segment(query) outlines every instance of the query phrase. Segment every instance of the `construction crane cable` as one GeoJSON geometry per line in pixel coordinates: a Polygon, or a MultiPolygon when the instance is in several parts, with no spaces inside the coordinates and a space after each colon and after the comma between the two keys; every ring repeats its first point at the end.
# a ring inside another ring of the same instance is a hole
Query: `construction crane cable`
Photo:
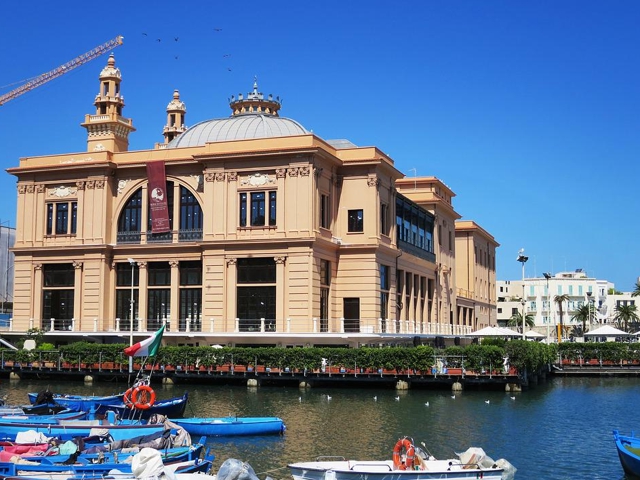
{"type": "Polygon", "coordinates": [[[50,71],[35,77],[23,85],[5,94],[0,96],[0,106],[9,101],[31,90],[88,62],[112,50],[123,43],[123,37],[119,36],[114,39],[107,42],[89,51],[50,71]]]}

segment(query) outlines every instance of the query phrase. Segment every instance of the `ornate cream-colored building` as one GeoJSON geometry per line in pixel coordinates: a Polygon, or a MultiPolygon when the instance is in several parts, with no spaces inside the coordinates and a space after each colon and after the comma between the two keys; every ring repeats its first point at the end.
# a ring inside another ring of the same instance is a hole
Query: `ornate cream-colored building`
{"type": "Polygon", "coordinates": [[[86,115],[83,126],[88,132],[86,152],[20,159],[20,166],[7,170],[18,178],[18,203],[16,224],[14,317],[5,336],[22,335],[29,328],[45,329],[48,342],[63,343],[83,337],[100,342],[137,341],[166,323],[165,341],[170,344],[297,345],[348,345],[411,342],[415,338],[456,337],[495,322],[495,240],[473,222],[460,222],[452,204],[453,192],[436,177],[405,178],[389,157],[374,147],[358,147],[345,140],[327,141],[306,130],[299,122],[279,116],[280,100],[258,92],[257,84],[249,94],[230,98],[231,117],[204,121],[188,128],[185,123],[186,108],[177,90],[167,108],[164,142],[148,150],[128,151],[128,136],[135,131],[132,120],[123,116],[124,100],[120,90],[121,73],[112,54],[100,75],[94,114],[86,115]],[[483,249],[487,262],[471,255],[469,250],[459,257],[463,232],[483,249]],[[162,183],[152,183],[151,171],[161,175],[162,183]]]}

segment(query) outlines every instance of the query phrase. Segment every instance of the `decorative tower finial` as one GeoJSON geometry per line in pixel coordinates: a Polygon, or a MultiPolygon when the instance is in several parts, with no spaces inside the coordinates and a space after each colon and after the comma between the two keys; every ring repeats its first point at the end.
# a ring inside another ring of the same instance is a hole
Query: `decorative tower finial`
{"type": "Polygon", "coordinates": [[[122,111],[124,107],[124,97],[120,94],[121,72],[115,65],[115,58],[113,52],[109,57],[107,63],[99,75],[100,85],[99,92],[94,101],[96,109],[95,115],[85,115],[85,122],[81,125],[89,132],[87,141],[88,151],[100,151],[104,150],[114,152],[128,151],[128,134],[135,130],[132,124],[132,120],[122,116],[122,111]]]}
{"type": "Polygon", "coordinates": [[[180,99],[179,91],[176,89],[173,94],[173,99],[167,106],[167,122],[163,129],[164,143],[162,144],[156,144],[156,148],[162,148],[168,144],[168,143],[187,129],[185,123],[186,106],[180,99]]]}
{"type": "Polygon", "coordinates": [[[230,101],[230,106],[232,110],[232,116],[252,114],[279,116],[278,114],[281,104],[279,96],[275,101],[271,93],[266,100],[261,92],[258,91],[257,76],[254,76],[253,90],[247,94],[245,99],[242,94],[238,94],[238,97],[231,96],[230,101]]]}

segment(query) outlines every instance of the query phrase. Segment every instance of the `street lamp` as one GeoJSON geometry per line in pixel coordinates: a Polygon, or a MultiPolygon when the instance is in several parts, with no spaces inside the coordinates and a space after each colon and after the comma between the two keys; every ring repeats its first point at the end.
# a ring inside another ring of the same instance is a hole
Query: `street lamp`
{"type": "MultiPolygon", "coordinates": [[[[588,300],[588,313],[589,325],[589,329],[591,329],[592,318],[591,315],[591,299],[592,293],[591,291],[587,291],[586,293],[588,300]]],[[[584,338],[584,334],[587,332],[583,332],[583,336],[584,338]]]]}
{"type": "MultiPolygon", "coordinates": [[[[130,263],[131,267],[131,282],[130,305],[130,348],[133,344],[133,333],[134,311],[134,292],[135,270],[135,260],[131,258],[128,258],[128,262],[130,263]]],[[[133,357],[129,356],[129,373],[131,374],[133,371],[133,357]]]]}
{"type": "Polygon", "coordinates": [[[525,282],[524,284],[525,276],[525,264],[529,258],[524,255],[524,248],[519,250],[517,260],[517,261],[522,263],[522,287],[523,291],[522,300],[523,309],[522,318],[522,339],[525,340],[525,307],[526,303],[525,296],[525,282]]]}
{"type": "MultiPolygon", "coordinates": [[[[551,298],[549,288],[549,279],[551,278],[551,274],[546,272],[542,274],[546,280],[547,293],[547,297],[549,316],[550,317],[552,312],[551,307],[551,298]]],[[[550,340],[550,318],[547,318],[547,344],[549,344],[550,340]]]]}

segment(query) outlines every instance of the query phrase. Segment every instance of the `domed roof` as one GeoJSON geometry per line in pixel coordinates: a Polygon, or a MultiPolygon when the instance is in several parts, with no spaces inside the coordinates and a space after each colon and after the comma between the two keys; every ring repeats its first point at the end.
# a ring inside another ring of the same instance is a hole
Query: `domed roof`
{"type": "Polygon", "coordinates": [[[241,93],[236,100],[233,95],[230,100],[230,104],[233,114],[227,118],[207,120],[199,123],[189,128],[170,142],[166,148],[176,148],[201,146],[207,143],[214,142],[302,135],[310,133],[300,124],[294,120],[277,116],[281,104],[278,96],[275,100],[270,94],[267,100],[257,90],[257,83],[254,83],[254,89],[244,99],[241,93]]]}

